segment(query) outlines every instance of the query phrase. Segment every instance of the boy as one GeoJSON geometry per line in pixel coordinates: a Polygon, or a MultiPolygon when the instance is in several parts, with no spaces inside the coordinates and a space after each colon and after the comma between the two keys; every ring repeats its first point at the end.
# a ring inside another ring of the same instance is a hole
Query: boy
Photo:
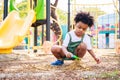
{"type": "Polygon", "coordinates": [[[57,58],[57,61],[56,61],[50,64],[53,65],[62,65],[64,64],[64,60],[65,58],[72,59],[73,55],[75,55],[79,57],[79,58],[83,58],[84,54],[85,56],[86,51],[88,51],[97,63],[100,63],[100,60],[97,58],[96,57],[92,49],[91,40],[90,42],[90,37],[86,34],[85,33],[88,27],[90,28],[94,23],[93,15],[92,17],[89,13],[83,12],[79,12],[75,17],[74,19],[75,23],[75,29],[70,31],[70,32],[67,33],[62,45],[63,46],[54,45],[51,49],[52,54],[57,58]]]}

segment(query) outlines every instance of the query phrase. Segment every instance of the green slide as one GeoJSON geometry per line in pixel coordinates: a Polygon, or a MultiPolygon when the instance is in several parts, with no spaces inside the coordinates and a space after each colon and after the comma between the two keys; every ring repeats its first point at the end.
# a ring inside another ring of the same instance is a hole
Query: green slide
{"type": "Polygon", "coordinates": [[[18,12],[18,10],[15,5],[15,0],[10,0],[10,4],[9,9],[10,12],[14,10],[17,10],[18,12]]]}
{"type": "MultiPolygon", "coordinates": [[[[35,8],[36,16],[37,21],[38,20],[42,20],[45,19],[44,14],[44,0],[37,0],[37,4],[35,8]]],[[[9,9],[10,13],[12,10],[18,10],[15,5],[15,0],[10,0],[10,4],[9,9]]]]}
{"type": "Polygon", "coordinates": [[[36,17],[37,20],[45,19],[44,16],[44,0],[37,0],[37,6],[35,7],[36,17]]]}

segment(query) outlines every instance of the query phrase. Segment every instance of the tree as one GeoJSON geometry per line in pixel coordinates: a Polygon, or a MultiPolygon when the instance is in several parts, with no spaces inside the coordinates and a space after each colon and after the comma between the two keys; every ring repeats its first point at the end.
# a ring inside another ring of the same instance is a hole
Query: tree
{"type": "Polygon", "coordinates": [[[27,15],[28,11],[28,4],[27,0],[25,0],[16,5],[20,13],[21,18],[22,17],[25,17],[27,15]]]}
{"type": "Polygon", "coordinates": [[[2,21],[3,17],[2,18],[3,14],[3,10],[1,5],[0,7],[0,23],[2,21]]]}
{"type": "Polygon", "coordinates": [[[61,34],[60,26],[58,22],[58,17],[56,12],[56,8],[58,4],[58,0],[55,0],[54,4],[51,3],[51,15],[52,19],[51,28],[52,30],[55,34],[58,40],[60,34],[61,34]]]}
{"type": "Polygon", "coordinates": [[[67,16],[68,18],[67,14],[68,16],[67,12],[64,11],[60,9],[57,9],[57,13],[59,14],[59,19],[60,23],[65,24],[67,24],[67,16]]]}

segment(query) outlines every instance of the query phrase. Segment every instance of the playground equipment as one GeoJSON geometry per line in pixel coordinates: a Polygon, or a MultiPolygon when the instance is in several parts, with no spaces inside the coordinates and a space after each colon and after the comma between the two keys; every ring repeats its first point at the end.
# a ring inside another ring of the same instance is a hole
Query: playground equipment
{"type": "MultiPolygon", "coordinates": [[[[50,1],[48,0],[46,0],[46,19],[43,17],[44,13],[44,0],[36,0],[34,1],[35,5],[35,10],[38,14],[38,19],[37,17],[35,24],[34,22],[32,26],[34,27],[34,48],[33,48],[35,53],[36,51],[37,53],[37,27],[40,25],[42,25],[42,29],[44,24],[46,24],[46,41],[50,41],[50,27],[53,26],[55,26],[51,28],[55,35],[57,36],[58,40],[55,42],[54,43],[60,42],[60,41],[62,37],[62,29],[61,29],[59,24],[57,20],[57,19],[52,16],[52,14],[50,14],[56,11],[52,11],[52,10],[56,10],[56,6],[55,7],[51,5],[50,7],[50,1]],[[50,19],[54,22],[52,26],[52,23],[50,23],[50,19]],[[40,15],[41,12],[42,18],[40,15]],[[50,12],[50,8],[51,9],[51,13],[50,12]],[[51,17],[49,16],[51,16],[53,17],[51,17]],[[58,35],[59,33],[59,37],[58,35]],[[41,8],[43,9],[40,9],[41,8]],[[52,29],[53,28],[55,29],[52,29]]],[[[56,5],[57,3],[58,0],[56,0],[55,3],[56,5]]]]}
{"type": "Polygon", "coordinates": [[[15,0],[10,0],[10,6],[9,10],[10,12],[14,10],[17,10],[18,12],[18,10],[15,5],[15,0]]]}
{"type": "MultiPolygon", "coordinates": [[[[46,24],[46,40],[49,41],[50,39],[50,0],[46,0],[46,18],[43,16],[45,15],[44,12],[44,0],[34,0],[34,4],[33,5],[34,5],[34,9],[36,13],[36,22],[32,23],[31,21],[32,27],[34,27],[34,44],[33,48],[34,52],[37,52],[37,35],[38,31],[37,33],[37,28],[39,25],[43,25],[46,24]]],[[[4,1],[4,20],[7,16],[8,18],[7,14],[8,16],[8,0],[4,1]]],[[[16,8],[15,4],[15,0],[10,0],[10,4],[9,9],[11,13],[14,9],[15,10],[20,11],[16,8]]],[[[31,8],[32,3],[32,0],[30,0],[31,3],[30,4],[31,9],[32,7],[31,8]]],[[[11,18],[17,18],[13,15],[12,14],[13,17],[11,18]]],[[[14,20],[15,22],[16,20],[17,19],[13,19],[13,20],[10,20],[13,21],[14,20]]],[[[19,25],[15,24],[17,25],[15,26],[21,26],[19,25]]],[[[7,26],[9,26],[9,25],[10,24],[6,25],[7,26]]],[[[11,31],[10,27],[9,30],[11,31]]],[[[58,38],[57,42],[59,40],[58,38]]],[[[11,44],[12,48],[13,48],[13,47],[11,44]]],[[[15,14],[18,12],[14,13],[15,14]]],[[[56,22],[55,19],[54,21],[56,22]]],[[[11,27],[11,24],[10,26],[11,27]]],[[[60,37],[61,39],[61,36],[60,37]]],[[[15,45],[14,46],[15,48],[15,45]]],[[[10,50],[9,51],[10,53],[10,50]]]]}
{"type": "MultiPolygon", "coordinates": [[[[41,3],[44,3],[44,0],[34,0],[34,6],[36,14],[36,19],[37,17],[36,22],[33,23],[32,21],[31,23],[27,25],[28,24],[24,24],[27,26],[31,26],[31,24],[34,28],[34,45],[36,48],[37,44],[37,26],[40,25],[47,23],[46,24],[47,28],[46,26],[47,30],[46,28],[46,35],[47,33],[46,37],[48,37],[45,39],[49,40],[50,38],[49,37],[50,33],[49,29],[50,31],[49,26],[50,28],[50,16],[48,14],[50,14],[50,8],[49,10],[50,6],[49,0],[46,0],[46,5],[49,6],[45,8],[48,9],[46,11],[47,13],[46,17],[48,18],[44,19],[42,18],[45,16],[41,16],[45,14],[43,13],[44,11],[43,12],[44,5],[41,3]],[[41,9],[42,12],[40,12],[41,9]]],[[[8,0],[4,1],[4,20],[6,17],[10,18],[6,15],[8,15],[8,0]]],[[[17,10],[14,3],[15,3],[15,0],[10,0],[10,7],[9,5],[10,10],[9,8],[10,11],[17,10]]],[[[17,17],[13,15],[12,18],[12,20],[8,19],[11,21],[15,20],[13,21],[16,21],[16,19],[13,19],[17,17]]],[[[27,19],[28,18],[24,19],[30,21],[29,18],[27,19]]],[[[34,15],[30,14],[32,15],[28,14],[32,17],[34,15]]],[[[11,50],[8,50],[10,51],[7,51],[8,54],[11,50]]],[[[11,27],[11,25],[9,26],[10,25],[5,25],[11,27]]],[[[34,48],[35,53],[36,51],[36,49],[34,48]]],[[[19,25],[15,24],[17,25],[15,26],[21,26],[19,25]]],[[[12,47],[10,48],[14,48],[13,47],[11,44],[12,47]]],[[[5,49],[3,47],[0,48],[5,49]]],[[[12,30],[10,29],[9,29],[10,31],[12,30]]],[[[15,14],[18,12],[14,13],[15,14]]],[[[5,50],[4,52],[6,53],[5,50]]],[[[4,23],[6,23],[5,21],[4,23]]],[[[2,51],[1,53],[3,53],[2,51]]],[[[31,0],[30,1],[31,3],[31,0]]],[[[31,5],[30,6],[31,8],[31,5]]],[[[14,23],[13,24],[14,26],[14,23]]],[[[15,45],[14,46],[15,48],[15,45]]]]}
{"type": "Polygon", "coordinates": [[[10,53],[14,47],[20,44],[23,40],[26,34],[29,29],[29,28],[31,25],[35,20],[35,12],[32,10],[31,9],[28,13],[27,17],[25,19],[21,19],[19,16],[19,13],[16,11],[14,11],[10,12],[3,22],[1,23],[0,30],[0,53],[10,53]]]}

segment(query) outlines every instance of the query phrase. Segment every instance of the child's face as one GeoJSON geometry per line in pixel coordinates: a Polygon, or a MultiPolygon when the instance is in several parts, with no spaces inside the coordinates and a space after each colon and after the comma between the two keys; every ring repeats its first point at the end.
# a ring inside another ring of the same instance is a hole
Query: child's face
{"type": "Polygon", "coordinates": [[[81,22],[76,23],[75,26],[75,32],[77,36],[82,36],[84,34],[88,27],[88,25],[83,23],[84,22],[79,21],[81,22]]]}

